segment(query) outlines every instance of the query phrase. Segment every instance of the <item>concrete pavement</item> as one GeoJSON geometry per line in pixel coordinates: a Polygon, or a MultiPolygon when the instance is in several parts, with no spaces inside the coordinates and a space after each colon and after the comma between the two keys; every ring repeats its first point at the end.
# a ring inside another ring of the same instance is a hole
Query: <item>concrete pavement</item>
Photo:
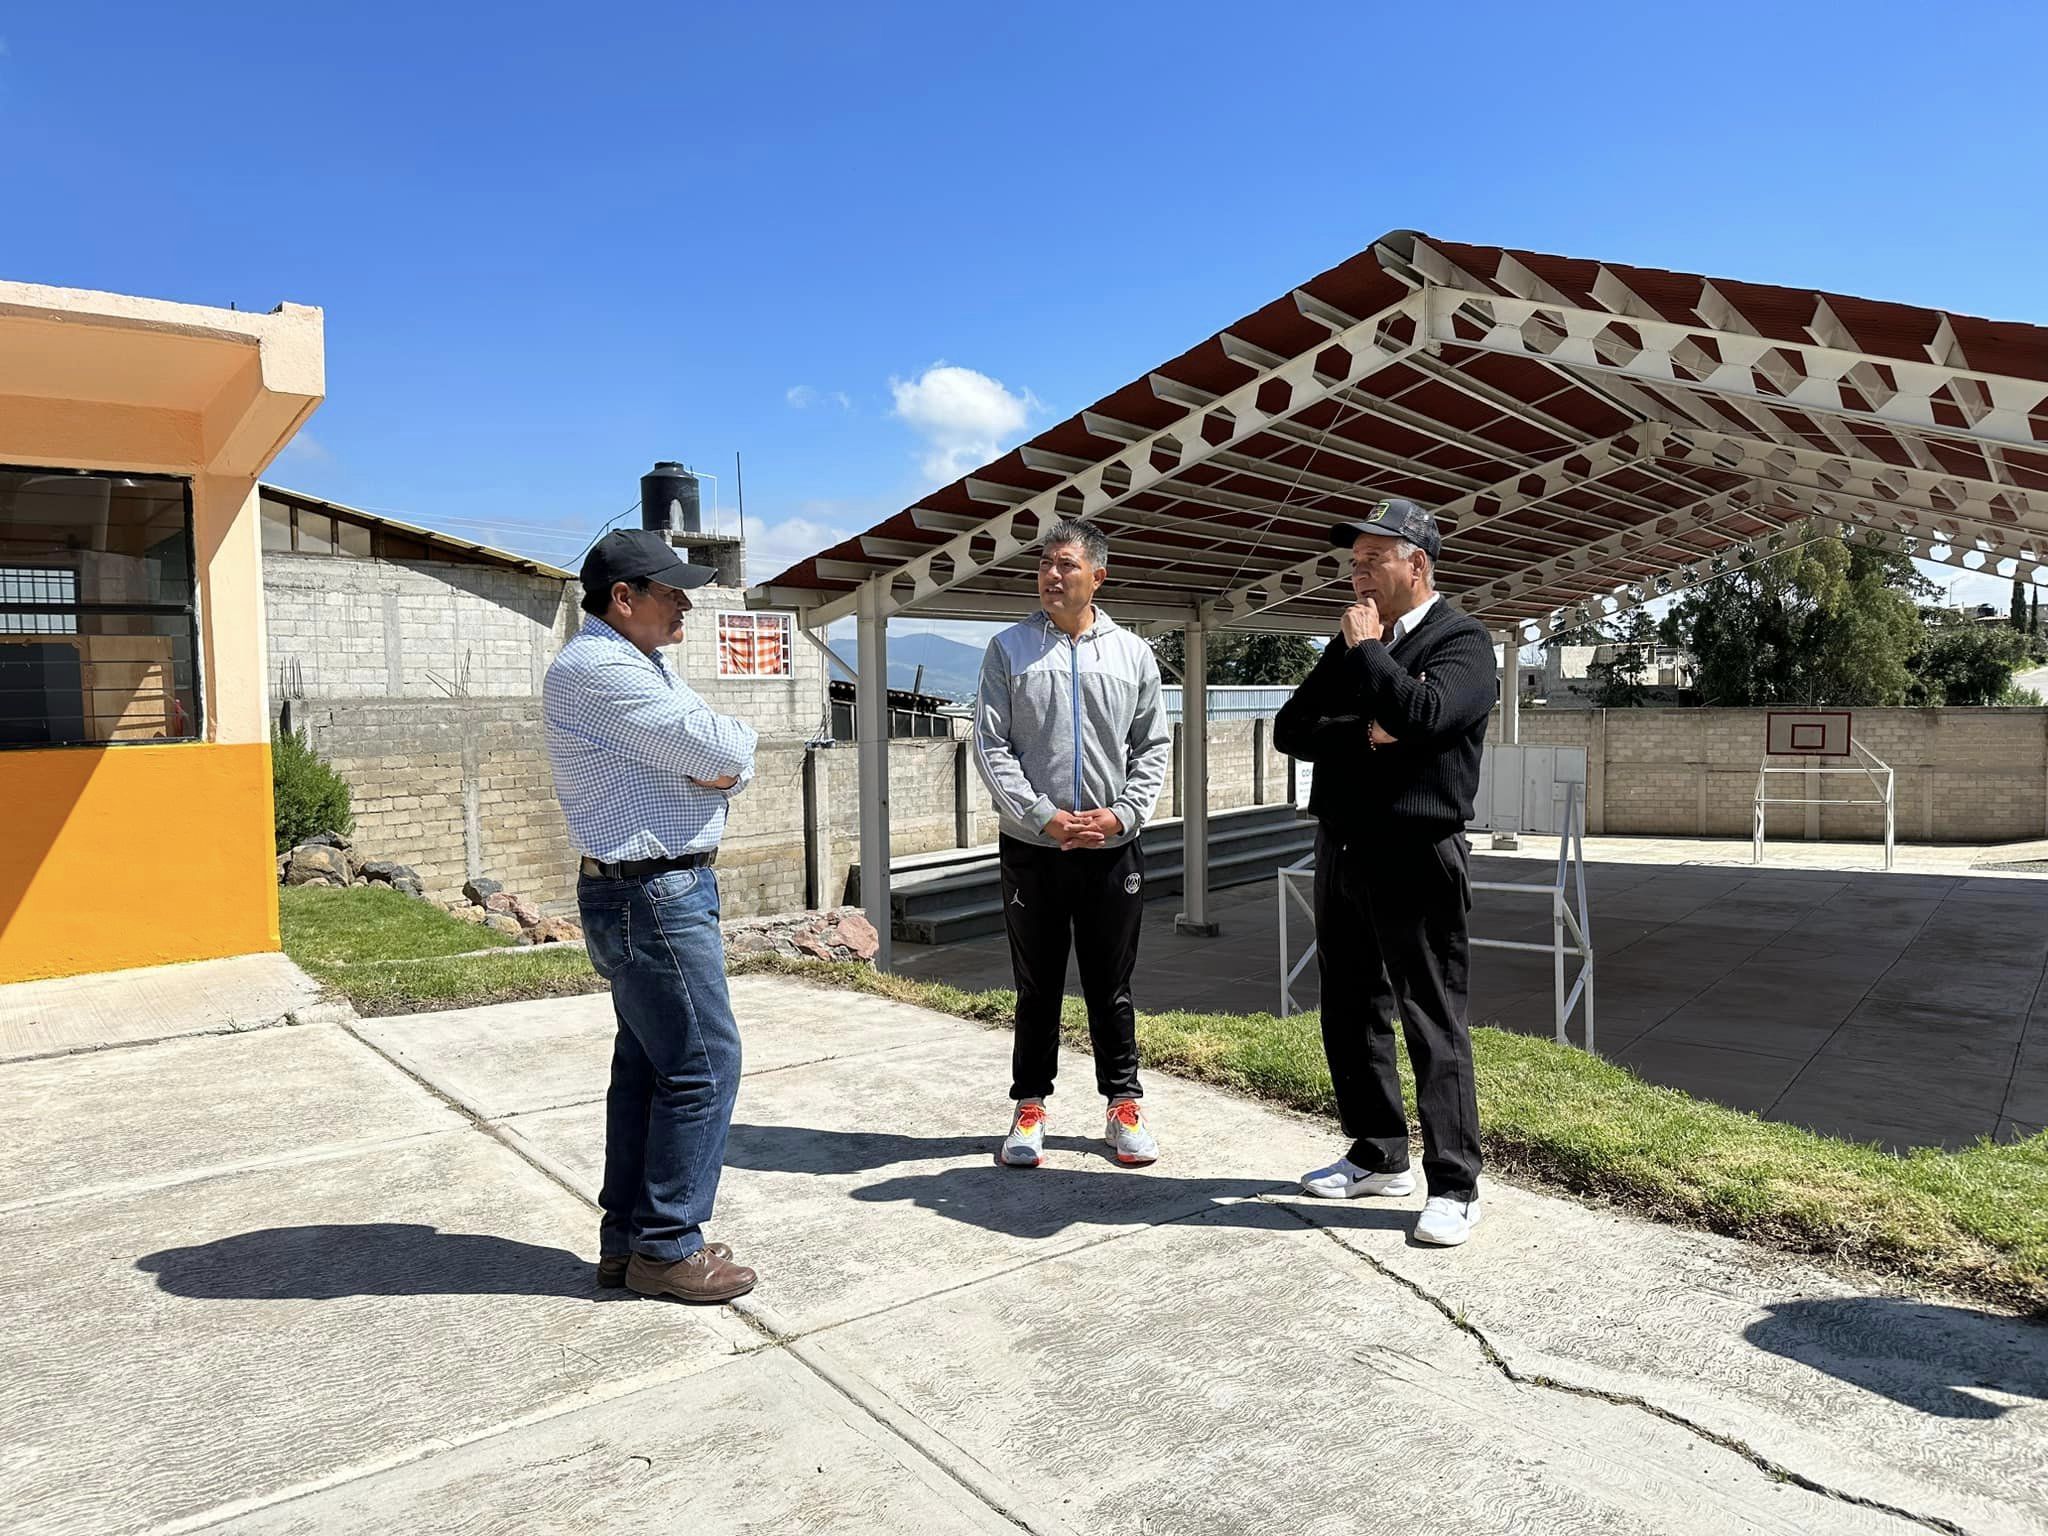
{"type": "Polygon", "coordinates": [[[616,1298],[590,1282],[610,1001],[603,995],[444,1014],[205,1035],[0,1065],[0,1288],[13,1324],[0,1339],[0,1528],[12,1532],[593,1532],[632,1525],[737,1531],[1888,1532],[2048,1530],[2048,1328],[1943,1304],[1877,1294],[1749,1247],[1490,1183],[1487,1222],[1467,1249],[1438,1253],[1406,1241],[1417,1200],[1324,1205],[1292,1194],[1291,1177],[1337,1150],[1329,1127],[1154,1074],[1147,1090],[1168,1157],[1152,1170],[1122,1170],[1103,1154],[1085,1060],[1069,1060],[1044,1169],[1001,1171],[989,1159],[1005,1113],[1006,1037],[899,1004],[757,976],[733,985],[749,1054],[715,1232],[763,1272],[762,1288],[735,1309],[708,1310],[616,1298]]]}

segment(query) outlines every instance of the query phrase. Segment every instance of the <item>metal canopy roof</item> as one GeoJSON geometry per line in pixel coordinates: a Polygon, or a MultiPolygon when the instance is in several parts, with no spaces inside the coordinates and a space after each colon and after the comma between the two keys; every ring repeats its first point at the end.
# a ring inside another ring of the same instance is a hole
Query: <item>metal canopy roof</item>
{"type": "Polygon", "coordinates": [[[1090,516],[1111,536],[1110,610],[1126,622],[1327,632],[1349,598],[1346,557],[1327,548],[1325,530],[1385,496],[1409,496],[1437,510],[1445,535],[1438,587],[1494,629],[1533,639],[1714,578],[1801,538],[1847,534],[1942,562],[2048,582],[2048,329],[1855,298],[1455,243],[1399,231],[976,472],[748,592],[752,606],[796,607],[814,628],[854,612],[869,582],[880,613],[989,619],[1035,608],[1034,537],[1058,515],[1090,516]]]}

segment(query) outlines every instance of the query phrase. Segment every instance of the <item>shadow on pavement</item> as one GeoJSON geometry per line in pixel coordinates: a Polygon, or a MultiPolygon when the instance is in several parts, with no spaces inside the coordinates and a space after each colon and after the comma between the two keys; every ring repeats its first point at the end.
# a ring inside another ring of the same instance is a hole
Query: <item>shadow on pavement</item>
{"type": "Polygon", "coordinates": [[[1986,1400],[1978,1391],[2048,1400],[2048,1325],[1955,1307],[1886,1297],[1795,1300],[1770,1306],[1771,1316],[1751,1324],[1743,1334],[1750,1343],[1931,1416],[1992,1421],[2010,1411],[2010,1406],[1986,1400]]]}
{"type": "MultiPolygon", "coordinates": [[[[790,1126],[735,1124],[730,1127],[726,1165],[753,1171],[822,1174],[842,1174],[868,1171],[900,1163],[957,1159],[992,1163],[1004,1137],[1000,1129],[984,1136],[943,1136],[921,1137],[879,1132],[854,1132],[790,1126]]],[[[1048,1135],[1044,1143],[1049,1152],[1110,1154],[1104,1142],[1094,1138],[1048,1135]]]]}
{"type": "Polygon", "coordinates": [[[196,1245],[165,1249],[136,1259],[136,1269],[156,1275],[159,1289],[177,1296],[213,1300],[334,1300],[352,1296],[527,1295],[614,1299],[631,1293],[597,1289],[592,1263],[570,1252],[485,1234],[448,1233],[420,1224],[367,1223],[277,1227],[250,1231],[196,1245]]]}
{"type": "Polygon", "coordinates": [[[1292,1181],[1221,1178],[1182,1178],[1136,1170],[1123,1177],[1067,1168],[1007,1169],[989,1163],[896,1177],[852,1191],[853,1199],[868,1203],[906,1202],[953,1220],[1012,1237],[1044,1240],[1078,1226],[1175,1223],[1199,1215],[1211,1224],[1260,1230],[1301,1231],[1307,1218],[1323,1226],[1405,1230],[1415,1222],[1415,1212],[1392,1207],[1336,1207],[1296,1216],[1290,1206],[1265,1202],[1260,1197],[1295,1193],[1292,1181]]]}

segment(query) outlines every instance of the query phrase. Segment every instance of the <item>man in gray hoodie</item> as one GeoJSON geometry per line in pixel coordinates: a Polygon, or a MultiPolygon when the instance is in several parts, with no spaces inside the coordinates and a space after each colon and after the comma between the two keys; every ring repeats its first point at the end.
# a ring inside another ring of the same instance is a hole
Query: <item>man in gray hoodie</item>
{"type": "Polygon", "coordinates": [[[995,636],[984,657],[975,712],[976,763],[999,815],[1002,888],[1017,991],[1013,1055],[1013,1122],[997,1158],[1006,1166],[1031,1167],[1043,1162],[1045,1109],[1057,1068],[1060,1014],[1071,938],[1086,1000],[1098,1088],[1109,1103],[1104,1137],[1122,1163],[1154,1162],[1159,1148],[1141,1113],[1132,985],[1143,905],[1142,823],[1152,814],[1169,768],[1171,746],[1156,661],[1149,647],[1094,605],[1107,571],[1108,548],[1101,531],[1081,520],[1054,525],[1042,542],[1037,581],[1042,611],[995,636]]]}

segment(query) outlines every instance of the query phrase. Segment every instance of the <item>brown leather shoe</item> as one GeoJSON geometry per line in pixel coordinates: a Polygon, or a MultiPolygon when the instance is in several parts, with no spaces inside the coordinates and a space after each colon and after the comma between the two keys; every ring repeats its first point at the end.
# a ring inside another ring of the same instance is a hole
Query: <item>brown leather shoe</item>
{"type": "Polygon", "coordinates": [[[636,1254],[630,1259],[626,1274],[626,1287],[643,1296],[665,1296],[692,1303],[725,1303],[753,1290],[757,1280],[756,1271],[713,1253],[706,1247],[679,1261],[663,1261],[636,1254]]]}
{"type": "MultiPolygon", "coordinates": [[[[623,1288],[626,1284],[629,1255],[601,1257],[597,1267],[597,1284],[603,1288],[623,1288]]],[[[724,1242],[707,1242],[704,1248],[720,1259],[731,1260],[732,1249],[724,1242]]]]}

